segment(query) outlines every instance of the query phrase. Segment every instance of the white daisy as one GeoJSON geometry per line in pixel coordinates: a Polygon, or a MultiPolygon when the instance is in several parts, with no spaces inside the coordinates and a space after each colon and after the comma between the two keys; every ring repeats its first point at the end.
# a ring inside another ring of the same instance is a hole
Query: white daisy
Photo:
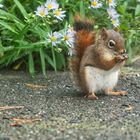
{"type": "Polygon", "coordinates": [[[55,46],[60,43],[59,37],[60,37],[59,33],[57,32],[52,33],[48,34],[46,39],[48,43],[52,43],[52,46],[55,46]]]}
{"type": "Polygon", "coordinates": [[[0,4],[0,8],[3,8],[3,6],[4,5],[0,4]]]}
{"type": "Polygon", "coordinates": [[[38,8],[37,6],[37,11],[35,11],[36,15],[43,17],[45,17],[48,13],[47,9],[43,6],[39,6],[38,8]]]}
{"type": "Polygon", "coordinates": [[[116,11],[114,8],[110,7],[107,9],[107,10],[109,17],[115,19],[119,17],[120,16],[116,11]]]}
{"type": "Polygon", "coordinates": [[[65,13],[64,15],[65,11],[60,10],[62,9],[57,9],[53,11],[55,17],[60,20],[64,20],[62,19],[65,17],[65,13]]]}
{"type": "Polygon", "coordinates": [[[57,9],[59,8],[59,4],[55,1],[57,0],[47,0],[45,4],[45,6],[48,10],[57,9]]]}
{"type": "Polygon", "coordinates": [[[116,5],[116,1],[114,0],[107,0],[107,4],[108,3],[110,7],[115,7],[116,5]]]}
{"type": "Polygon", "coordinates": [[[118,18],[114,19],[111,19],[111,21],[114,27],[118,27],[120,24],[120,22],[118,18]]]}
{"type": "Polygon", "coordinates": [[[92,0],[91,3],[91,7],[94,8],[98,8],[102,7],[102,3],[97,0],[92,0]]]}
{"type": "Polygon", "coordinates": [[[75,32],[70,28],[65,32],[64,32],[62,36],[62,40],[65,41],[66,44],[70,47],[72,47],[74,43],[74,38],[75,32]]]}

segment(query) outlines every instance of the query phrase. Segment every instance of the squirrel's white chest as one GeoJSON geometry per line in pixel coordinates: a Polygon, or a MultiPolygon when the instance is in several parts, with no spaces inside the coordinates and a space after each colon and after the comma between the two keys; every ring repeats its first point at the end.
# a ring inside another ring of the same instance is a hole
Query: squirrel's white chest
{"type": "Polygon", "coordinates": [[[113,69],[108,71],[102,70],[94,67],[88,66],[85,69],[85,79],[90,93],[91,92],[95,92],[100,90],[104,90],[108,88],[112,88],[110,89],[114,88],[114,87],[117,83],[118,80],[119,70],[113,70],[113,69]]]}

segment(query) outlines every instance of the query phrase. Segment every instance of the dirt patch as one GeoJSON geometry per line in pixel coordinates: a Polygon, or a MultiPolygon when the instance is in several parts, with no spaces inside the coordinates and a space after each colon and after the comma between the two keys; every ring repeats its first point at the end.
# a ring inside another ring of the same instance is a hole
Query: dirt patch
{"type": "Polygon", "coordinates": [[[60,72],[56,74],[52,72],[48,72],[48,79],[45,79],[42,75],[38,75],[35,79],[28,77],[28,75],[23,72],[16,72],[6,71],[0,73],[0,106],[24,106],[23,108],[19,108],[7,110],[0,110],[0,140],[6,140],[4,139],[15,140],[21,139],[36,140],[44,140],[49,139],[53,140],[58,139],[67,139],[71,140],[78,139],[83,140],[88,139],[103,140],[107,139],[112,140],[126,140],[139,139],[140,135],[140,77],[139,73],[129,73],[121,76],[117,85],[116,90],[125,90],[130,93],[126,96],[111,96],[99,95],[99,100],[92,101],[84,99],[81,91],[76,88],[73,84],[69,76],[69,72],[60,72]],[[14,120],[20,121],[20,125],[14,126],[10,125],[16,122],[14,120]],[[40,120],[38,121],[32,121],[34,120],[40,120]]]}

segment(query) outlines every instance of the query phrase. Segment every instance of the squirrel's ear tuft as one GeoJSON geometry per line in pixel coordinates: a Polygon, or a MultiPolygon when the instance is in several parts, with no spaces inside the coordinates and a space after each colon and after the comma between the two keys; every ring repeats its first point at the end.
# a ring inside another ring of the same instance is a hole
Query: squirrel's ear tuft
{"type": "Polygon", "coordinates": [[[108,35],[107,30],[106,28],[102,28],[101,31],[101,37],[105,40],[106,39],[108,35]]]}
{"type": "Polygon", "coordinates": [[[120,32],[119,28],[115,27],[114,30],[114,31],[119,32],[120,32]]]}

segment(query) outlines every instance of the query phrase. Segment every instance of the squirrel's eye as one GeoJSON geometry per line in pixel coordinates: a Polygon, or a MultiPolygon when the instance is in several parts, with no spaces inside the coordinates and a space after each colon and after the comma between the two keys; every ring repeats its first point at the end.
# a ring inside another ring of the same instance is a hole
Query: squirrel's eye
{"type": "Polygon", "coordinates": [[[113,48],[115,47],[115,42],[112,40],[111,39],[108,43],[108,47],[112,49],[113,48]]]}

